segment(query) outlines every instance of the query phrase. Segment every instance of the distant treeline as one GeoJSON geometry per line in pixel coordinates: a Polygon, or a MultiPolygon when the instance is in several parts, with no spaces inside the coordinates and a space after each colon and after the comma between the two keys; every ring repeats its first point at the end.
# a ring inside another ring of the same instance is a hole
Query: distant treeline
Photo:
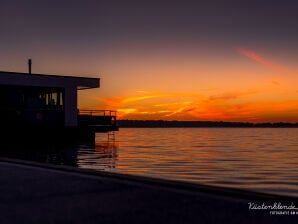
{"type": "Polygon", "coordinates": [[[144,128],[149,127],[147,128],[154,127],[158,128],[167,127],[298,127],[298,123],[286,123],[282,122],[276,123],[260,123],[238,122],[234,122],[212,121],[176,121],[154,120],[118,120],[118,124],[120,128],[123,127],[127,127],[144,128]]]}

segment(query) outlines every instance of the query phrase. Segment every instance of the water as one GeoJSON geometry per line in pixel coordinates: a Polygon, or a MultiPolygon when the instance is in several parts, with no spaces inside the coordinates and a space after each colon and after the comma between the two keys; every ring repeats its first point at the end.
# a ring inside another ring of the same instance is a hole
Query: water
{"type": "Polygon", "coordinates": [[[57,164],[63,164],[97,170],[163,178],[203,184],[238,188],[261,192],[298,196],[298,129],[292,128],[136,128],[122,128],[119,132],[115,132],[115,138],[101,133],[97,134],[95,146],[84,145],[59,148],[46,147],[42,150],[14,150],[14,154],[10,151],[9,156],[57,164]]]}

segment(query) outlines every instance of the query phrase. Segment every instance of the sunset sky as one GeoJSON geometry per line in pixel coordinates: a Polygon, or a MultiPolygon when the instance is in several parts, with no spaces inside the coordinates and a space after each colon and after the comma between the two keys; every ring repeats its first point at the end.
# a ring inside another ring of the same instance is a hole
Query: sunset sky
{"type": "Polygon", "coordinates": [[[101,88],[81,91],[79,97],[79,109],[113,109],[118,110],[119,119],[208,120],[225,121],[276,122],[298,122],[298,2],[293,0],[273,0],[225,1],[221,0],[191,1],[111,1],[89,0],[79,1],[57,0],[0,0],[0,71],[10,71],[27,72],[27,58],[33,58],[33,73],[37,73],[95,77],[101,78],[101,88]]]}

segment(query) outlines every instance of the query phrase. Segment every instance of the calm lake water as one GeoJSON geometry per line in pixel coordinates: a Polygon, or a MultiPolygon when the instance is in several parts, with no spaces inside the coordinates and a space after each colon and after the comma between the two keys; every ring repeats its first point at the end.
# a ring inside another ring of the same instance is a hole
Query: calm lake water
{"type": "Polygon", "coordinates": [[[101,133],[97,134],[95,146],[84,145],[59,148],[53,148],[47,147],[43,150],[25,150],[19,149],[17,154],[10,152],[8,156],[51,163],[68,165],[97,170],[147,176],[213,185],[246,189],[256,191],[298,196],[298,129],[294,128],[121,128],[119,132],[115,132],[115,136],[101,133]]]}

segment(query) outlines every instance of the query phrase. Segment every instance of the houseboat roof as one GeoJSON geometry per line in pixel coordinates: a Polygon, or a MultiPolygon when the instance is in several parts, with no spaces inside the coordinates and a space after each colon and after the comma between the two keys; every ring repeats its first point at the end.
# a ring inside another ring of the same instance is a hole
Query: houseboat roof
{"type": "Polygon", "coordinates": [[[32,86],[55,87],[59,87],[63,88],[68,87],[75,87],[79,90],[81,89],[98,88],[100,85],[100,79],[98,78],[81,77],[75,76],[47,75],[49,74],[34,74],[15,72],[0,71],[0,85],[7,85],[28,86],[32,86]]]}

